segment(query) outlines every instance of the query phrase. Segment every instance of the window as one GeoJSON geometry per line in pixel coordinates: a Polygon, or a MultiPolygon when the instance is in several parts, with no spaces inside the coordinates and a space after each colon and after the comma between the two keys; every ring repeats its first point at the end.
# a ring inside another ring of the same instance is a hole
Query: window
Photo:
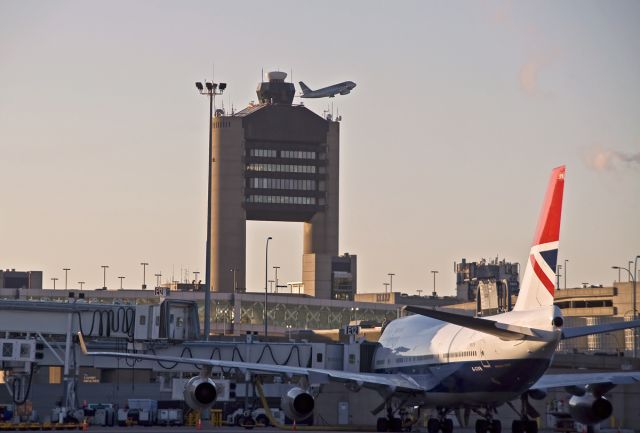
{"type": "Polygon", "coordinates": [[[280,152],[280,157],[282,158],[305,159],[316,159],[316,152],[312,151],[298,151],[284,150],[280,152]]]}
{"type": "Polygon", "coordinates": [[[322,363],[323,361],[323,354],[321,353],[317,353],[316,357],[316,361],[319,363],[322,363]]]}
{"type": "Polygon", "coordinates": [[[277,151],[273,149],[250,149],[250,156],[263,157],[268,157],[273,158],[277,157],[277,151]]]}
{"type": "Polygon", "coordinates": [[[250,195],[246,198],[248,203],[258,203],[281,204],[311,205],[316,205],[316,197],[306,197],[284,196],[277,196],[255,195],[250,195]]]}
{"type": "Polygon", "coordinates": [[[279,189],[302,190],[308,190],[312,191],[316,190],[316,181],[307,179],[288,179],[266,178],[249,178],[249,188],[268,189],[279,189]]]}
{"type": "MultiPolygon", "coordinates": [[[[312,165],[301,165],[279,164],[270,164],[252,163],[247,165],[247,171],[279,172],[300,173],[316,173],[316,166],[312,165]]],[[[324,169],[321,166],[320,170],[324,169]]]]}

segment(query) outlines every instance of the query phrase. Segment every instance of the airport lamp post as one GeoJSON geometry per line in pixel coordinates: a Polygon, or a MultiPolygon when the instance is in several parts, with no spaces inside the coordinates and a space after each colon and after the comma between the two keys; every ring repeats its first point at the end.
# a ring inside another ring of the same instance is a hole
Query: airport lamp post
{"type": "Polygon", "coordinates": [[[395,273],[388,273],[389,278],[390,276],[390,281],[389,285],[390,287],[390,291],[392,294],[393,290],[393,276],[395,276],[395,273]]]}
{"type": "Polygon", "coordinates": [[[195,271],[193,272],[194,276],[194,285],[196,285],[196,291],[199,291],[199,286],[198,277],[200,272],[199,271],[195,271]]]}
{"type": "Polygon", "coordinates": [[[69,272],[70,268],[63,268],[63,270],[65,273],[65,290],[69,289],[68,288],[68,284],[67,286],[68,280],[68,270],[69,272]]]}
{"type": "Polygon", "coordinates": [[[103,290],[105,290],[107,289],[106,284],[106,269],[110,267],[107,265],[103,265],[101,266],[103,269],[103,290]]]}
{"type": "Polygon", "coordinates": [[[84,290],[83,289],[83,285],[86,283],[83,281],[79,281],[78,283],[80,286],[80,291],[84,290]]]}
{"type": "Polygon", "coordinates": [[[567,259],[565,259],[564,262],[564,287],[565,291],[567,287],[567,264],[569,260],[567,259]]]}
{"type": "Polygon", "coordinates": [[[143,279],[142,288],[143,290],[146,289],[146,266],[147,266],[150,264],[146,262],[141,262],[140,264],[143,268],[143,279]]]}
{"type": "Polygon", "coordinates": [[[123,290],[123,278],[124,280],[125,276],[120,276],[118,277],[120,280],[120,290],[123,290]]]}
{"type": "Polygon", "coordinates": [[[278,268],[279,270],[280,266],[273,266],[273,267],[275,271],[275,277],[274,282],[275,280],[275,293],[279,292],[278,291],[278,268]]]}
{"type": "MultiPolygon", "coordinates": [[[[633,301],[632,299],[633,304],[632,308],[633,314],[633,320],[636,321],[636,279],[634,274],[632,274],[630,269],[622,267],[616,266],[612,266],[613,269],[624,270],[628,272],[630,278],[633,283],[633,301]]],[[[637,344],[636,337],[637,337],[636,330],[638,328],[632,328],[633,332],[633,357],[636,358],[637,352],[636,348],[637,344]]],[[[637,263],[637,258],[640,256],[636,256],[636,265],[637,263]]],[[[629,262],[632,263],[634,262],[629,262]]]]}
{"type": "Polygon", "coordinates": [[[160,287],[161,280],[160,279],[162,275],[161,273],[158,273],[153,275],[156,277],[156,287],[160,287]]]}
{"type": "Polygon", "coordinates": [[[383,284],[385,288],[385,294],[388,293],[389,283],[386,282],[384,283],[383,284]]]}
{"type": "Polygon", "coordinates": [[[208,144],[209,142],[208,175],[208,189],[207,212],[206,258],[205,275],[204,336],[204,340],[209,340],[210,329],[211,277],[211,215],[212,193],[212,166],[213,162],[212,149],[212,123],[214,103],[216,95],[222,95],[227,86],[226,83],[217,83],[205,81],[203,86],[203,82],[196,82],[195,85],[200,94],[209,97],[209,115],[208,119],[209,131],[208,144]]]}
{"type": "Polygon", "coordinates": [[[56,277],[52,277],[51,279],[53,282],[53,290],[57,289],[56,288],[56,281],[59,279],[56,277]]]}
{"type": "Polygon", "coordinates": [[[229,270],[233,273],[233,292],[235,295],[237,288],[236,273],[238,270],[237,268],[233,268],[229,270]]]}
{"type": "Polygon", "coordinates": [[[433,292],[432,294],[435,298],[437,294],[436,289],[436,274],[437,274],[440,272],[436,270],[431,270],[433,271],[429,271],[433,274],[433,292]]]}
{"type": "Polygon", "coordinates": [[[268,335],[268,317],[267,313],[268,301],[268,252],[269,242],[273,238],[269,236],[266,240],[265,255],[265,291],[264,314],[264,333],[265,339],[268,335]]]}

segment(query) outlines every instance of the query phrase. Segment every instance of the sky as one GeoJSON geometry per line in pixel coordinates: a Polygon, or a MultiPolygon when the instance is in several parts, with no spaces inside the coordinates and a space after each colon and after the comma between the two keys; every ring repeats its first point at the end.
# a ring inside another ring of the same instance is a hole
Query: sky
{"type": "MultiPolygon", "coordinates": [[[[525,263],[551,168],[567,164],[559,263],[567,262],[567,285],[611,284],[618,274],[610,266],[624,264],[640,253],[640,15],[639,1],[527,1],[381,2],[308,2],[112,1],[108,2],[3,0],[0,6],[0,269],[44,270],[45,287],[65,285],[63,268],[69,268],[69,288],[84,280],[86,288],[102,287],[102,265],[108,265],[107,286],[117,288],[122,275],[125,288],[138,288],[142,282],[142,262],[148,262],[147,283],[159,272],[163,281],[204,273],[206,226],[208,101],[197,93],[193,82],[212,78],[229,83],[221,103],[239,109],[253,101],[262,70],[283,70],[314,88],[352,79],[358,85],[350,95],[304,102],[319,115],[328,109],[341,114],[340,207],[340,251],[358,255],[358,287],[361,292],[382,291],[392,271],[394,291],[432,290],[431,270],[439,270],[435,289],[442,295],[455,294],[454,261],[498,258],[525,263]]],[[[271,235],[270,263],[280,266],[279,281],[301,281],[302,223],[249,222],[247,229],[247,287],[251,292],[264,289],[264,240],[271,235]]]]}

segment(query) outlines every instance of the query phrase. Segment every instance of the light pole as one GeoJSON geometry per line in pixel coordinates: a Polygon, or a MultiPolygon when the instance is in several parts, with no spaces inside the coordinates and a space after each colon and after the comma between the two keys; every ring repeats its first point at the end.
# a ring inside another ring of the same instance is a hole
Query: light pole
{"type": "Polygon", "coordinates": [[[161,273],[157,273],[153,275],[156,277],[156,287],[160,287],[160,279],[162,275],[161,273]]]}
{"type": "Polygon", "coordinates": [[[422,289],[418,289],[416,290],[419,297],[420,297],[423,290],[422,289]]]}
{"type": "Polygon", "coordinates": [[[273,266],[273,267],[275,271],[275,293],[279,292],[278,291],[278,269],[281,267],[279,266],[273,266]]]}
{"type": "Polygon", "coordinates": [[[388,291],[389,283],[386,282],[384,283],[383,284],[385,288],[385,294],[389,292],[388,291]]]}
{"type": "Polygon", "coordinates": [[[106,282],[106,269],[110,267],[107,265],[103,265],[101,266],[103,269],[103,290],[105,290],[107,289],[106,282]]]}
{"type": "Polygon", "coordinates": [[[236,277],[236,273],[238,270],[237,268],[233,268],[229,270],[233,273],[233,293],[236,293],[237,287],[236,277]]]}
{"type": "Polygon", "coordinates": [[[56,281],[59,279],[56,277],[52,277],[51,279],[53,282],[53,290],[57,289],[56,288],[56,281]]]}
{"type": "Polygon", "coordinates": [[[394,277],[395,273],[388,273],[388,275],[390,278],[390,284],[389,282],[390,289],[391,294],[393,291],[393,275],[394,277]]]}
{"type": "Polygon", "coordinates": [[[83,285],[86,283],[83,281],[79,281],[78,283],[80,286],[80,290],[82,291],[83,289],[83,285]]]}
{"type": "Polygon", "coordinates": [[[265,291],[264,314],[264,330],[265,340],[268,335],[268,317],[267,313],[268,303],[268,252],[269,242],[273,238],[269,236],[266,240],[265,255],[265,291]]]}
{"type": "Polygon", "coordinates": [[[199,271],[195,271],[193,272],[194,276],[194,283],[196,286],[196,291],[199,291],[199,287],[198,278],[200,272],[199,271]]]}
{"type": "Polygon", "coordinates": [[[68,288],[67,281],[68,283],[68,271],[71,269],[69,268],[63,268],[63,270],[65,273],[65,290],[69,289],[68,288]]]}
{"type": "Polygon", "coordinates": [[[140,264],[143,268],[143,281],[142,288],[143,290],[147,288],[146,283],[146,266],[147,266],[150,264],[146,262],[141,262],[140,264]]]}
{"type": "MultiPolygon", "coordinates": [[[[623,270],[627,271],[633,283],[633,298],[632,300],[633,304],[632,308],[633,314],[633,320],[636,321],[636,280],[635,275],[631,273],[630,269],[616,266],[612,266],[613,269],[623,270]]],[[[636,337],[637,339],[636,328],[634,326],[633,331],[633,356],[635,359],[637,354],[636,349],[637,344],[636,337]]],[[[637,260],[640,256],[636,256],[635,261],[637,269],[637,260]]]]}
{"type": "Polygon", "coordinates": [[[209,97],[209,114],[208,121],[209,129],[208,143],[209,141],[208,175],[207,221],[206,250],[205,286],[204,325],[204,339],[208,341],[210,332],[211,274],[211,215],[212,193],[212,166],[213,162],[212,149],[212,126],[214,99],[216,95],[221,95],[227,86],[226,83],[217,83],[205,81],[204,85],[200,82],[196,82],[195,85],[200,94],[209,97]]]}
{"type": "Polygon", "coordinates": [[[565,259],[564,262],[564,289],[568,288],[567,287],[567,264],[569,260],[567,259],[565,259]]]}
{"type": "Polygon", "coordinates": [[[118,277],[120,280],[120,290],[123,290],[123,278],[124,280],[125,276],[120,276],[118,277]]]}
{"type": "Polygon", "coordinates": [[[435,297],[437,296],[436,287],[436,274],[440,272],[436,270],[435,271],[433,270],[431,271],[430,271],[433,275],[433,294],[432,292],[433,297],[435,297]]]}
{"type": "Polygon", "coordinates": [[[562,265],[557,265],[556,268],[556,288],[558,288],[560,284],[560,278],[561,274],[560,272],[562,269],[562,265]]]}

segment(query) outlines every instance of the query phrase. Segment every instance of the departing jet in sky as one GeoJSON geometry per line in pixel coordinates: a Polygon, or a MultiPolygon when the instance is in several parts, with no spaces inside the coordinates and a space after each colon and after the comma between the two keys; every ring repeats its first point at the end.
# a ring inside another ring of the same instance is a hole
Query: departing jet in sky
{"type": "Polygon", "coordinates": [[[301,81],[300,80],[299,84],[302,90],[301,98],[313,98],[334,97],[336,94],[345,95],[350,93],[352,89],[356,87],[356,83],[349,81],[344,82],[316,90],[312,90],[301,81]]]}
{"type": "Polygon", "coordinates": [[[232,368],[244,373],[277,375],[286,378],[303,377],[302,385],[293,386],[282,398],[282,408],[291,419],[300,421],[310,416],[316,403],[309,386],[326,383],[331,380],[341,382],[350,390],[356,392],[363,388],[374,389],[382,397],[383,403],[371,410],[375,415],[386,409],[386,417],[377,418],[377,431],[400,431],[402,427],[398,414],[404,407],[417,406],[435,409],[438,415],[429,419],[427,429],[429,433],[453,433],[453,421],[447,416],[454,413],[461,424],[466,424],[471,411],[479,415],[474,428],[477,433],[502,433],[502,425],[496,415],[498,406],[508,404],[518,416],[511,426],[512,433],[537,433],[538,426],[535,420],[539,415],[528,399],[543,399],[549,389],[564,389],[570,394],[569,411],[575,420],[588,425],[599,424],[611,415],[614,407],[603,395],[617,385],[640,382],[640,371],[567,374],[547,374],[558,344],[563,340],[640,326],[640,320],[591,326],[564,328],[561,309],[554,305],[555,279],[565,175],[565,166],[560,166],[552,172],[517,301],[512,311],[479,318],[416,306],[405,307],[412,314],[392,321],[383,329],[373,360],[372,373],[359,373],[337,370],[223,360],[162,356],[142,353],[88,352],[80,334],[82,351],[88,355],[191,364],[202,370],[200,375],[190,379],[185,386],[185,399],[192,407],[204,410],[212,406],[220,392],[219,384],[211,377],[212,369],[232,368]],[[513,405],[510,401],[520,399],[520,405],[513,405]]]}

